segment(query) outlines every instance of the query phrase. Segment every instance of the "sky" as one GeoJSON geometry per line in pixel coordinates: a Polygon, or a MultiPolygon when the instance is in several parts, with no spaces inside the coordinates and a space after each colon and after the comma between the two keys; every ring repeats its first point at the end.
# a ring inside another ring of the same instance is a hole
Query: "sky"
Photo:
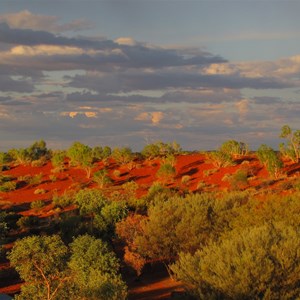
{"type": "Polygon", "coordinates": [[[247,143],[253,151],[263,143],[278,149],[280,128],[287,123],[294,129],[299,129],[300,97],[300,0],[235,0],[181,0],[121,0],[117,1],[83,0],[1,0],[0,13],[0,151],[28,146],[43,138],[51,149],[67,149],[75,140],[93,146],[98,145],[116,147],[128,146],[138,152],[147,144],[159,141],[169,142],[176,141],[186,150],[209,150],[218,148],[225,140],[233,139],[247,143]]]}

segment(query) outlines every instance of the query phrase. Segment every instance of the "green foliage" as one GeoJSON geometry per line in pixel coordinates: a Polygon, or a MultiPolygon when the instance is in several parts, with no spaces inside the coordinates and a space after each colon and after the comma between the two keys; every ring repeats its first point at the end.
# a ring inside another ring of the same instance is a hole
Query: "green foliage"
{"type": "Polygon", "coordinates": [[[61,299],[60,294],[60,290],[67,279],[65,272],[65,265],[68,249],[57,235],[53,236],[35,236],[27,237],[17,241],[14,245],[12,250],[8,255],[11,264],[19,274],[22,280],[23,280],[27,283],[21,286],[21,293],[18,299],[30,299],[34,300],[47,299],[61,299]]]}
{"type": "Polygon", "coordinates": [[[277,178],[280,173],[283,166],[282,162],[275,151],[270,147],[264,144],[262,144],[257,151],[257,156],[261,163],[265,165],[269,173],[276,178],[277,178]]]}
{"type": "Polygon", "coordinates": [[[124,147],[122,148],[116,148],[113,150],[111,155],[114,160],[119,164],[123,165],[128,163],[132,161],[134,158],[134,156],[131,149],[128,147],[124,147]]]}
{"type": "Polygon", "coordinates": [[[27,237],[17,241],[8,255],[11,264],[16,270],[25,282],[22,286],[20,295],[16,296],[16,299],[36,300],[43,299],[51,300],[84,299],[113,299],[117,300],[126,299],[127,294],[127,290],[126,286],[118,272],[119,268],[119,264],[115,255],[109,250],[107,245],[99,239],[86,235],[75,238],[68,249],[57,234],[52,236],[35,236],[27,237]]]}
{"type": "Polygon", "coordinates": [[[31,209],[35,209],[38,210],[44,207],[45,206],[45,202],[41,200],[38,200],[31,202],[30,207],[31,209]]]}
{"type": "Polygon", "coordinates": [[[119,300],[126,299],[127,295],[127,291],[126,286],[118,272],[119,268],[119,264],[115,255],[109,250],[107,245],[102,241],[87,235],[83,235],[75,239],[70,246],[71,250],[71,258],[68,265],[71,270],[75,287],[75,299],[100,299],[107,300],[105,299],[119,300]]]}
{"type": "Polygon", "coordinates": [[[40,174],[38,174],[28,177],[27,181],[28,183],[29,184],[33,186],[36,186],[42,183],[42,179],[43,175],[41,172],[40,174]]]}
{"type": "Polygon", "coordinates": [[[48,158],[49,152],[47,148],[46,149],[46,145],[45,141],[41,140],[33,143],[30,147],[26,148],[14,149],[9,150],[8,154],[17,164],[26,165],[27,165],[32,162],[40,159],[43,157],[48,158]]]}
{"type": "Polygon", "coordinates": [[[2,183],[0,186],[0,191],[3,192],[8,192],[16,190],[17,186],[17,183],[13,181],[9,181],[2,183]]]}
{"type": "Polygon", "coordinates": [[[28,149],[28,153],[30,157],[31,162],[32,161],[40,159],[40,158],[48,155],[49,153],[49,152],[46,146],[46,142],[44,140],[40,140],[33,143],[28,149]]]}
{"type": "Polygon", "coordinates": [[[176,174],[176,170],[174,166],[169,163],[165,163],[161,165],[156,174],[156,177],[164,182],[167,182],[173,179],[176,174]]]}
{"type": "Polygon", "coordinates": [[[112,183],[112,181],[110,177],[108,175],[108,171],[105,169],[103,169],[98,171],[93,174],[93,180],[97,183],[100,188],[102,188],[112,183]]]}
{"type": "Polygon", "coordinates": [[[2,171],[7,165],[11,160],[11,158],[9,154],[5,152],[0,152],[0,171],[2,171]]]}
{"type": "Polygon", "coordinates": [[[106,146],[102,148],[101,146],[95,146],[97,147],[93,148],[93,155],[95,159],[100,161],[103,160],[104,160],[110,157],[111,153],[112,152],[110,147],[106,146]]]}
{"type": "MultiPolygon", "coordinates": [[[[3,211],[0,211],[0,239],[1,239],[5,238],[9,230],[9,228],[8,224],[6,220],[7,216],[7,213],[3,211]]],[[[0,244],[1,246],[1,242],[0,240],[0,244]]]]}
{"type": "Polygon", "coordinates": [[[79,142],[74,142],[72,146],[67,150],[67,155],[70,159],[70,163],[76,166],[78,166],[86,171],[87,178],[90,178],[91,173],[91,169],[93,165],[94,161],[93,151],[90,147],[79,142]]]}
{"type": "Polygon", "coordinates": [[[283,155],[289,157],[292,161],[297,162],[299,161],[300,151],[299,146],[300,148],[300,130],[297,130],[293,132],[291,128],[287,125],[285,125],[281,128],[281,132],[280,137],[283,138],[287,139],[287,145],[282,144],[280,145],[280,149],[283,155]]]}
{"type": "Polygon", "coordinates": [[[18,149],[13,149],[9,150],[9,154],[12,158],[15,163],[22,165],[27,165],[29,164],[31,160],[30,155],[28,151],[28,149],[22,148],[18,149]]]}
{"type": "Polygon", "coordinates": [[[142,156],[148,159],[152,159],[160,156],[164,156],[172,154],[179,154],[182,150],[179,144],[175,141],[171,143],[164,143],[160,141],[157,142],[152,144],[150,144],[146,145],[141,152],[142,156]]]}
{"type": "Polygon", "coordinates": [[[54,207],[64,208],[72,204],[74,204],[74,193],[72,192],[64,192],[64,194],[60,195],[54,194],[52,200],[52,204],[53,202],[54,207]]]}
{"type": "Polygon", "coordinates": [[[230,183],[232,189],[235,190],[243,189],[243,188],[247,187],[248,183],[248,178],[247,171],[242,169],[238,170],[237,170],[233,175],[228,178],[229,183],[230,183]]]}
{"type": "Polygon", "coordinates": [[[242,194],[238,197],[217,198],[212,194],[197,194],[190,195],[185,198],[175,196],[161,199],[157,198],[150,206],[148,210],[148,219],[144,221],[142,225],[143,231],[136,239],[135,243],[140,254],[152,259],[159,259],[170,260],[175,259],[179,251],[193,252],[203,245],[207,244],[209,240],[218,238],[228,227],[229,212],[233,206],[239,207],[244,202],[244,195],[242,194]]]}
{"type": "Polygon", "coordinates": [[[214,152],[210,152],[206,155],[208,155],[208,159],[214,166],[218,168],[230,166],[234,165],[234,163],[232,159],[231,154],[225,152],[219,151],[212,151],[214,152]]]}
{"type": "Polygon", "coordinates": [[[127,214],[127,208],[124,202],[120,201],[116,202],[107,200],[102,193],[98,190],[82,190],[76,194],[75,198],[75,202],[79,208],[80,215],[89,217],[90,219],[91,230],[96,230],[101,233],[102,236],[112,237],[114,233],[115,223],[124,218],[127,214]]]}
{"type": "Polygon", "coordinates": [[[32,228],[32,227],[37,225],[39,221],[39,218],[35,216],[22,216],[16,223],[16,224],[20,229],[25,230],[32,228]]]}
{"type": "Polygon", "coordinates": [[[59,171],[63,170],[64,166],[64,161],[66,156],[66,152],[64,151],[57,150],[52,153],[51,161],[52,165],[55,169],[53,170],[59,171]]]}
{"type": "Polygon", "coordinates": [[[290,226],[287,227],[280,223],[269,225],[255,226],[248,228],[238,228],[226,235],[218,242],[214,242],[210,243],[202,249],[198,250],[195,254],[181,253],[178,260],[171,268],[177,278],[186,284],[199,299],[292,299],[298,298],[300,291],[299,282],[300,260],[299,245],[300,247],[300,237],[299,230],[290,226]]]}
{"type": "Polygon", "coordinates": [[[248,145],[242,142],[239,142],[235,140],[228,140],[222,144],[219,150],[219,151],[227,154],[233,157],[239,156],[240,155],[244,155],[248,153],[249,152],[248,145]]]}

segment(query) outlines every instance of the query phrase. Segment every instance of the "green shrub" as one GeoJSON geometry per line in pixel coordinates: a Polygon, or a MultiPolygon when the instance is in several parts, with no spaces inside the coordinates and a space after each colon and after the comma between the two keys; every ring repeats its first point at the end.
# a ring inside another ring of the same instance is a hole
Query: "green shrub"
{"type": "Polygon", "coordinates": [[[112,181],[110,177],[108,176],[108,172],[105,168],[94,173],[93,178],[94,182],[96,182],[100,188],[102,188],[112,183],[112,181]]]}
{"type": "Polygon", "coordinates": [[[113,150],[111,155],[114,160],[119,164],[123,165],[128,163],[132,161],[134,158],[134,156],[131,149],[127,147],[122,147],[124,148],[116,148],[113,150]]]}
{"type": "Polygon", "coordinates": [[[156,174],[156,177],[162,181],[165,182],[167,182],[173,179],[176,174],[176,169],[171,164],[167,163],[161,165],[156,174]]]}
{"type": "Polygon", "coordinates": [[[215,152],[210,152],[207,154],[209,162],[211,162],[215,167],[219,168],[223,167],[232,166],[234,165],[234,163],[230,154],[220,151],[213,151],[215,152]]]}
{"type": "Polygon", "coordinates": [[[10,181],[2,183],[2,185],[0,185],[0,191],[3,192],[8,192],[16,190],[17,187],[17,183],[12,181],[10,181]]]}
{"type": "Polygon", "coordinates": [[[38,200],[31,202],[30,207],[32,209],[36,209],[38,210],[44,207],[45,206],[45,202],[41,200],[38,200]]]}
{"type": "Polygon", "coordinates": [[[248,153],[249,152],[248,145],[242,142],[239,142],[235,140],[228,140],[222,144],[219,150],[222,152],[227,154],[233,157],[236,157],[240,155],[244,155],[248,153]]]}
{"type": "Polygon", "coordinates": [[[300,259],[299,246],[300,248],[300,238],[299,231],[295,228],[278,223],[270,225],[255,226],[248,228],[238,228],[226,235],[218,242],[214,242],[210,243],[202,249],[198,250],[195,254],[185,253],[181,253],[177,262],[170,267],[174,273],[177,279],[181,280],[191,292],[199,299],[295,299],[299,296],[300,290],[299,281],[300,259]]]}
{"type": "Polygon", "coordinates": [[[74,198],[74,193],[72,192],[65,192],[65,193],[61,195],[56,195],[58,194],[53,195],[52,202],[54,206],[55,207],[64,208],[74,203],[75,199],[74,198]]]}
{"type": "Polygon", "coordinates": [[[19,228],[25,230],[37,225],[39,221],[39,218],[35,216],[22,216],[16,223],[19,228]]]}
{"type": "Polygon", "coordinates": [[[257,151],[257,156],[260,161],[267,169],[271,176],[273,176],[276,178],[280,175],[283,164],[278,155],[272,148],[264,144],[262,144],[257,151]]]}
{"type": "Polygon", "coordinates": [[[64,161],[66,156],[66,152],[64,151],[54,151],[52,155],[51,161],[53,168],[54,166],[54,171],[60,172],[59,171],[63,170],[64,166],[64,161]]]}
{"type": "Polygon", "coordinates": [[[28,177],[28,182],[27,180],[28,184],[29,184],[33,186],[36,186],[42,183],[42,179],[43,175],[42,173],[38,174],[37,174],[30,177],[28,177]]]}

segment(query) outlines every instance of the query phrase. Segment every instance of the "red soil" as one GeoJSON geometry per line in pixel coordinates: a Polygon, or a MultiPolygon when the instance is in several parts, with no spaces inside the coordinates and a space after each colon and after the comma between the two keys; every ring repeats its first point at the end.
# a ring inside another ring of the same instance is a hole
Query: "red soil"
{"type": "MultiPolygon", "coordinates": [[[[97,188],[97,185],[90,179],[86,178],[86,174],[84,170],[78,168],[66,166],[65,170],[59,173],[52,173],[52,164],[49,162],[42,167],[20,166],[14,166],[9,170],[1,172],[5,175],[10,175],[14,177],[19,186],[15,191],[7,192],[0,192],[0,209],[14,209],[23,215],[38,215],[40,217],[46,217],[55,213],[51,201],[54,194],[61,194],[69,190],[79,190],[86,187],[91,188],[97,188]],[[21,177],[29,175],[33,176],[41,173],[43,174],[41,183],[36,186],[26,184],[21,177]],[[36,210],[30,208],[29,204],[37,200],[41,200],[47,203],[45,207],[37,212],[36,210]],[[36,189],[45,189],[45,194],[35,194],[36,189]],[[56,181],[51,181],[51,175],[57,177],[56,181]]],[[[254,188],[259,190],[265,181],[267,188],[275,188],[280,182],[274,182],[268,181],[270,177],[265,168],[261,166],[256,157],[252,155],[239,160],[235,166],[226,167],[217,169],[212,163],[208,162],[205,154],[194,153],[196,154],[182,155],[177,156],[176,169],[176,175],[169,187],[175,187],[183,190],[196,191],[198,187],[199,182],[204,182],[205,190],[225,190],[230,189],[230,183],[224,179],[228,175],[232,175],[238,170],[243,168],[250,171],[252,178],[249,182],[247,188],[254,188]],[[187,175],[190,176],[188,182],[182,182],[182,177],[187,175]]],[[[137,161],[132,169],[130,166],[118,166],[114,161],[110,160],[104,167],[109,170],[109,175],[114,181],[113,186],[103,190],[106,194],[108,189],[108,191],[119,190],[121,185],[129,181],[135,181],[139,186],[137,193],[138,198],[146,193],[153,182],[157,180],[156,175],[161,163],[160,159],[153,160],[137,161]],[[120,171],[120,176],[116,177],[114,174],[115,169],[120,171]]],[[[172,280],[165,274],[158,273],[156,277],[150,274],[144,278],[142,282],[130,284],[130,299],[165,299],[170,296],[170,292],[180,288],[180,284],[172,280]]],[[[10,280],[10,282],[4,280],[0,286],[0,293],[5,293],[12,294],[19,290],[20,283],[10,280]]],[[[285,163],[285,170],[288,176],[287,178],[293,176],[298,177],[300,170],[299,164],[285,163]]],[[[104,168],[103,162],[99,162],[93,167],[92,174],[96,171],[104,168]]],[[[6,268],[8,264],[2,263],[0,269],[6,268]]]]}

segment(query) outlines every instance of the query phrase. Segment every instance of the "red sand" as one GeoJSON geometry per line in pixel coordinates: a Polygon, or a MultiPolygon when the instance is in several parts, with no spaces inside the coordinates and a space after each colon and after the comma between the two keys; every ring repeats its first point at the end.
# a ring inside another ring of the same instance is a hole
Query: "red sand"
{"type": "MultiPolygon", "coordinates": [[[[79,168],[66,166],[65,170],[59,173],[55,173],[51,172],[52,166],[49,162],[42,167],[20,166],[13,166],[10,170],[2,172],[5,175],[9,175],[13,176],[20,186],[15,191],[7,192],[0,192],[0,209],[6,209],[11,207],[18,206],[21,214],[26,215],[36,215],[37,211],[30,209],[28,204],[36,200],[51,201],[54,194],[61,194],[69,190],[78,190],[86,187],[91,188],[98,188],[91,178],[87,179],[85,171],[79,168]],[[33,176],[41,173],[43,174],[41,183],[36,186],[25,184],[25,182],[17,179],[23,176],[29,175],[33,176]],[[45,189],[45,194],[35,194],[36,189],[45,189]],[[50,178],[53,174],[58,179],[53,182],[50,178]]],[[[193,153],[195,154],[183,155],[177,156],[176,169],[176,175],[173,182],[168,186],[178,188],[184,190],[196,191],[199,182],[204,182],[207,190],[219,190],[230,189],[230,185],[228,181],[224,180],[224,175],[231,175],[241,168],[246,168],[252,172],[255,177],[251,180],[249,180],[248,187],[259,188],[262,183],[270,178],[265,168],[260,164],[255,156],[251,155],[242,159],[234,166],[216,169],[212,163],[208,162],[205,154],[193,153]],[[190,176],[188,183],[182,183],[182,177],[186,175],[190,176]]],[[[139,186],[137,196],[139,197],[145,194],[154,181],[157,181],[156,175],[161,163],[160,159],[153,160],[136,161],[132,169],[129,165],[119,166],[111,159],[105,167],[109,170],[109,175],[114,181],[113,185],[107,189],[103,190],[106,194],[108,190],[120,189],[121,185],[129,181],[135,181],[139,186]],[[115,169],[120,171],[120,177],[113,176],[115,169]]],[[[169,278],[158,276],[156,280],[150,277],[139,283],[130,286],[130,299],[164,299],[170,296],[170,292],[176,290],[180,285],[169,278]]],[[[7,286],[0,286],[0,293],[14,293],[20,289],[20,283],[16,282],[7,282],[7,286]]],[[[288,176],[299,176],[300,169],[299,164],[285,163],[285,170],[288,176]]],[[[49,204],[37,213],[41,218],[53,213],[52,204],[49,204]]],[[[92,170],[92,173],[103,168],[103,162],[98,162],[92,170]]],[[[277,183],[269,182],[265,188],[273,188],[277,183]]],[[[0,264],[0,269],[6,268],[6,264],[0,264]]]]}

